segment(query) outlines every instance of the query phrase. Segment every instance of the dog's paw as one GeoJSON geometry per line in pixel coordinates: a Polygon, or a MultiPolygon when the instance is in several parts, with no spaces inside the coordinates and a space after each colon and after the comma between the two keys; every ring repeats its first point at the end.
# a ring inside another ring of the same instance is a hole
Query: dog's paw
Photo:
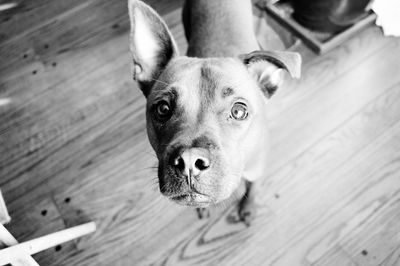
{"type": "Polygon", "coordinates": [[[197,211],[198,217],[199,219],[208,218],[210,217],[210,210],[207,208],[203,208],[199,207],[201,208],[196,208],[196,213],[197,211]]]}
{"type": "Polygon", "coordinates": [[[255,202],[254,199],[250,199],[250,198],[245,197],[240,201],[239,206],[238,213],[240,221],[242,221],[246,226],[250,226],[252,222],[255,218],[257,213],[257,207],[255,202]]]}

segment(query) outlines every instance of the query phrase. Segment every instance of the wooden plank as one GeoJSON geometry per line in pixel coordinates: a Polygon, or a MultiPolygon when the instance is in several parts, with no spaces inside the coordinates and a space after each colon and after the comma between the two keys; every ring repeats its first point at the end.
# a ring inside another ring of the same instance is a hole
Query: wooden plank
{"type": "MultiPolygon", "coordinates": [[[[366,59],[355,68],[340,76],[333,80],[328,84],[320,84],[313,93],[305,98],[296,99],[296,103],[291,106],[287,109],[278,114],[273,112],[274,104],[269,104],[271,136],[273,140],[271,148],[271,155],[270,170],[272,173],[292,158],[297,156],[333,129],[340,126],[350,115],[359,110],[366,104],[383,93],[390,87],[399,82],[400,80],[394,77],[400,77],[400,61],[398,60],[400,43],[393,42],[385,49],[380,51],[366,59]],[[358,77],[369,76],[379,77],[382,79],[362,79],[358,77]],[[389,61],[382,61],[381,58],[388,58],[389,61]]],[[[307,78],[304,85],[301,80],[297,86],[298,93],[305,92],[309,90],[307,78]]],[[[325,71],[328,71],[328,65],[325,71]]]]}
{"type": "MultiPolygon", "coordinates": [[[[6,225],[6,229],[13,234],[15,238],[21,242],[30,239],[36,238],[65,228],[65,225],[56,206],[51,198],[47,197],[40,200],[33,201],[23,206],[19,204],[18,208],[10,208],[10,214],[12,218],[12,222],[6,225]]],[[[50,249],[33,256],[41,265],[52,265],[48,263],[48,258],[66,253],[70,254],[76,251],[75,243],[71,242],[56,247],[55,249],[50,249]]]]}
{"type": "MultiPolygon", "coordinates": [[[[22,1],[12,1],[17,5],[3,13],[2,22],[0,25],[0,30],[1,34],[0,45],[4,43],[18,38],[22,38],[34,31],[49,24],[52,24],[56,21],[75,13],[79,13],[81,9],[89,8],[86,12],[90,14],[89,10],[99,4],[100,0],[92,0],[83,2],[79,1],[68,1],[64,3],[52,2],[45,0],[28,0],[22,1]]],[[[183,4],[182,0],[167,1],[165,0],[146,0],[145,2],[152,6],[156,9],[159,14],[165,15],[175,10],[183,4]]],[[[126,7],[126,2],[116,2],[112,4],[116,7],[126,7]]]]}
{"type": "Polygon", "coordinates": [[[12,218],[12,222],[6,225],[6,227],[14,236],[20,242],[25,240],[29,238],[35,238],[64,228],[64,224],[61,218],[58,210],[51,198],[46,198],[42,200],[26,206],[21,206],[17,209],[10,209],[10,214],[12,218]],[[43,224],[47,224],[46,227],[42,226],[43,224]]]}
{"type": "MultiPolygon", "coordinates": [[[[370,103],[360,112],[327,137],[322,139],[310,149],[295,160],[287,165],[266,182],[264,202],[278,203],[282,198],[291,197],[291,191],[285,188],[286,192],[282,191],[280,187],[289,185],[297,177],[309,177],[306,180],[328,175],[350,159],[359,151],[364,147],[377,138],[396,122],[400,120],[400,110],[397,103],[400,99],[399,84],[380,97],[370,103]],[[279,195],[279,199],[275,199],[276,195],[279,195]]],[[[302,240],[295,250],[301,254],[301,256],[310,251],[310,247],[302,240]]],[[[335,241],[327,241],[327,247],[317,253],[323,255],[323,250],[328,250],[330,245],[335,245],[335,241]]],[[[313,259],[308,258],[312,263],[317,256],[314,251],[313,259]]],[[[317,242],[317,240],[313,239],[311,233],[308,240],[317,242]]],[[[270,205],[273,210],[281,207],[270,205]]],[[[295,254],[293,246],[290,254],[295,254]]],[[[328,230],[327,226],[323,231],[328,230]]],[[[328,235],[325,239],[329,240],[328,235]]],[[[300,187],[301,183],[296,185],[300,187]]],[[[318,247],[321,249],[322,244],[318,247]]]]}
{"type": "MultiPolygon", "coordinates": [[[[379,208],[376,208],[374,212],[363,220],[360,220],[360,224],[357,229],[350,232],[341,242],[341,246],[347,253],[352,254],[353,259],[357,264],[366,266],[379,265],[393,252],[397,249],[400,242],[400,182],[397,175],[397,182],[393,181],[391,185],[398,188],[397,194],[390,197],[382,197],[376,200],[379,201],[386,201],[385,205],[379,208]]],[[[382,178],[389,178],[394,173],[393,170],[398,172],[400,168],[395,162],[388,162],[386,166],[380,169],[382,172],[382,178]]],[[[380,188],[375,185],[375,192],[380,188]]],[[[375,202],[371,202],[371,205],[375,205],[375,202]]],[[[389,188],[384,188],[388,191],[389,191],[389,188]]]]}
{"type": "Polygon", "coordinates": [[[383,263],[378,266],[396,266],[400,264],[400,247],[398,246],[383,262],[383,263]]]}
{"type": "Polygon", "coordinates": [[[43,0],[24,0],[26,1],[17,0],[12,2],[16,4],[15,7],[4,12],[2,12],[2,20],[0,24],[0,46],[11,39],[21,35],[24,35],[33,30],[41,26],[49,23],[57,17],[68,12],[74,12],[88,4],[77,0],[60,2],[43,0]]]}
{"type": "MultiPolygon", "coordinates": [[[[3,59],[0,63],[0,80],[9,79],[11,77],[18,78],[18,73],[23,66],[27,69],[23,73],[30,75],[35,70],[39,73],[45,68],[53,69],[53,62],[60,63],[56,60],[59,55],[63,55],[67,56],[71,51],[79,51],[83,50],[87,53],[90,48],[118,36],[125,35],[129,32],[129,24],[127,8],[127,3],[123,1],[113,2],[102,0],[90,0],[79,4],[75,3],[75,7],[71,10],[65,9],[65,13],[62,13],[57,17],[46,22],[46,15],[54,15],[51,13],[52,5],[47,9],[45,14],[39,13],[41,15],[33,16],[37,19],[41,19],[46,23],[36,25],[36,27],[20,34],[15,38],[10,38],[7,42],[0,44],[0,55],[3,59]]],[[[176,11],[181,4],[183,0],[165,1],[154,1],[147,1],[151,4],[157,3],[157,11],[164,15],[169,14],[172,10],[176,11]]],[[[54,2],[55,8],[64,7],[54,2]]],[[[18,31],[12,30],[16,26],[8,27],[13,32],[18,33],[18,31]]],[[[127,39],[120,43],[127,45],[127,39]]],[[[174,20],[181,17],[174,16],[174,20]]],[[[69,3],[74,4],[74,2],[67,1],[69,3]]],[[[40,8],[36,11],[41,12],[40,8]]],[[[14,26],[14,22],[10,22],[14,26]]]]}
{"type": "Polygon", "coordinates": [[[52,63],[56,62],[55,57],[74,50],[78,51],[83,50],[87,53],[90,48],[96,45],[119,35],[123,32],[127,31],[128,27],[126,7],[126,3],[121,2],[113,3],[101,0],[95,0],[97,1],[85,2],[84,8],[78,9],[58,19],[53,23],[49,23],[15,40],[12,40],[0,46],[0,54],[4,58],[0,64],[0,75],[6,79],[13,77],[17,78],[19,75],[12,73],[18,70],[23,66],[30,68],[29,74],[36,70],[38,75],[45,68],[53,69],[52,63]],[[105,12],[105,10],[110,10],[113,12],[105,12]],[[113,27],[113,25],[118,25],[118,27],[113,27]],[[44,36],[39,39],[38,36],[44,36]]]}
{"type": "MultiPolygon", "coordinates": [[[[39,131],[27,139],[23,139],[18,138],[18,134],[13,135],[13,132],[19,128],[9,128],[8,133],[10,144],[19,145],[20,149],[16,149],[12,146],[7,148],[14,151],[17,154],[9,154],[11,159],[19,164],[3,162],[9,167],[2,168],[4,187],[8,188],[8,196],[19,197],[23,191],[9,191],[14,187],[18,190],[18,183],[26,181],[33,182],[32,185],[41,183],[43,179],[53,176],[47,171],[54,166],[61,170],[59,163],[63,162],[63,157],[73,156],[74,152],[79,151],[79,145],[85,145],[114,125],[115,121],[123,121],[127,119],[127,115],[131,114],[130,119],[137,120],[137,113],[142,113],[143,107],[143,101],[135,106],[135,95],[136,91],[123,85],[112,84],[115,77],[109,76],[111,79],[103,85],[109,82],[110,87],[113,85],[120,89],[107,96],[107,94],[101,97],[97,102],[86,104],[77,99],[84,96],[77,94],[65,94],[65,106],[62,102],[63,94],[58,94],[58,99],[53,99],[53,102],[60,102],[59,110],[51,109],[46,110],[46,106],[37,106],[44,114],[36,113],[36,125],[32,128],[39,131]],[[80,136],[87,131],[98,132],[94,135],[84,135],[84,140],[80,143],[80,136]],[[75,146],[75,150],[67,150],[59,149],[68,144],[72,147],[75,146]],[[32,174],[37,175],[37,179],[28,179],[32,174]],[[96,127],[102,127],[103,122],[103,131],[96,131],[96,127]],[[55,152],[61,150],[61,157],[56,156],[55,152]],[[70,115],[66,114],[69,107],[72,112],[70,115]],[[126,108],[121,110],[121,106],[129,106],[126,108]],[[53,123],[45,123],[49,120],[53,120],[53,123]],[[77,104],[85,104],[82,108],[77,104]],[[8,184],[8,179],[14,184],[8,184]],[[77,98],[75,105],[72,101],[77,98]],[[68,108],[68,101],[70,104],[68,108]]],[[[28,190],[32,188],[26,183],[28,190]]],[[[122,129],[125,124],[120,124],[122,129]]],[[[8,197],[11,202],[12,198],[8,197]]],[[[7,200],[7,192],[5,196],[7,200]]]]}
{"type": "Polygon", "coordinates": [[[320,88],[326,86],[337,79],[342,75],[358,67],[365,60],[371,57],[376,53],[386,49],[392,49],[384,47],[387,45],[391,46],[399,40],[395,38],[383,38],[382,33],[378,28],[370,28],[360,34],[341,46],[321,57],[312,53],[303,46],[300,47],[300,51],[304,59],[302,66],[302,75],[300,80],[287,80],[283,87],[271,98],[270,105],[271,117],[283,111],[292,107],[305,98],[312,98],[314,94],[318,92],[320,88]]]}
{"type": "Polygon", "coordinates": [[[354,262],[353,262],[350,256],[346,253],[339,247],[335,246],[335,247],[331,248],[324,256],[314,263],[313,262],[312,266],[335,266],[339,265],[344,266],[359,266],[354,262]]]}
{"type": "MultiPolygon", "coordinates": [[[[396,254],[400,237],[399,220],[400,213],[399,209],[400,189],[396,194],[391,197],[387,197],[376,198],[376,201],[370,203],[362,208],[360,212],[356,213],[353,218],[347,223],[357,223],[358,226],[352,230],[347,231],[347,234],[342,236],[342,238],[338,240],[338,244],[346,254],[351,254],[352,260],[356,265],[378,265],[393,264],[398,258],[396,254]]],[[[321,261],[331,260],[336,261],[343,255],[336,253],[325,254],[321,261]]],[[[380,187],[375,187],[373,193],[377,192],[380,187]]],[[[398,184],[392,183],[391,185],[400,188],[398,184]]],[[[381,193],[385,190],[381,189],[381,193]]]]}
{"type": "Polygon", "coordinates": [[[372,141],[376,139],[390,127],[400,120],[400,107],[397,103],[400,99],[400,83],[386,90],[386,92],[371,101],[339,126],[326,135],[322,137],[312,146],[306,150],[292,161],[288,160],[285,166],[280,169],[264,182],[268,184],[269,197],[274,197],[274,193],[283,194],[276,188],[283,184],[290,182],[295,175],[306,175],[315,176],[332,171],[339,167],[349,159],[356,153],[361,150],[372,141]],[[315,167],[317,163],[320,167],[315,167]]]}

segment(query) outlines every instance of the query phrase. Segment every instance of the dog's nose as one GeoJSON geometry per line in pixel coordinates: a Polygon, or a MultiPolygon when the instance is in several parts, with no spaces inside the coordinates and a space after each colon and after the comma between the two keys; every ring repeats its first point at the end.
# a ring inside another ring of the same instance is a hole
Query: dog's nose
{"type": "Polygon", "coordinates": [[[178,156],[174,159],[172,163],[175,168],[182,174],[188,177],[191,176],[195,177],[200,175],[201,172],[207,170],[210,166],[210,160],[207,154],[200,149],[195,148],[191,148],[184,151],[178,156]]]}

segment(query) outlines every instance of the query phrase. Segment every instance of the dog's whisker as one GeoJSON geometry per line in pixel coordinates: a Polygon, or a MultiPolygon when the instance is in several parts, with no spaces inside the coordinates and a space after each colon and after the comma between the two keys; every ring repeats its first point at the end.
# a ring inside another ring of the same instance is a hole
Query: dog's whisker
{"type": "Polygon", "coordinates": [[[158,167],[150,166],[148,167],[142,168],[137,170],[138,172],[142,172],[151,170],[152,171],[157,170],[158,167]]]}
{"type": "Polygon", "coordinates": [[[154,152],[145,150],[146,151],[142,151],[141,153],[152,156],[153,157],[157,158],[156,154],[154,152]]]}
{"type": "Polygon", "coordinates": [[[140,178],[146,178],[145,182],[146,184],[144,185],[149,184],[151,184],[157,181],[156,180],[154,177],[150,176],[149,178],[143,177],[140,178]]]}
{"type": "Polygon", "coordinates": [[[165,85],[170,86],[171,84],[165,82],[154,78],[151,78],[153,81],[161,83],[165,85]]]}
{"type": "Polygon", "coordinates": [[[156,189],[160,188],[159,187],[159,182],[158,181],[159,180],[155,181],[152,183],[152,187],[154,187],[156,189]]]}

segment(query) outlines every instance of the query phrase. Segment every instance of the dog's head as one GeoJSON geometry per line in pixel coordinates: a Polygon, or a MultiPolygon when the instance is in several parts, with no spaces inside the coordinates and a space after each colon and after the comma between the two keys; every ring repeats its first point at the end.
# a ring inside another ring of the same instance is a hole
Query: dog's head
{"type": "Polygon", "coordinates": [[[133,74],[147,100],[146,116],[148,137],[159,161],[158,174],[160,190],[163,194],[178,203],[193,206],[204,206],[228,198],[239,185],[244,167],[263,142],[265,135],[261,124],[265,122],[263,108],[268,98],[272,96],[283,80],[283,70],[287,70],[292,76],[298,77],[300,73],[300,57],[297,53],[279,52],[265,52],[259,51],[233,58],[212,58],[204,59],[179,56],[177,46],[166,25],[153,9],[142,2],[135,0],[129,0],[129,9],[131,24],[130,46],[133,58],[133,74]]]}

